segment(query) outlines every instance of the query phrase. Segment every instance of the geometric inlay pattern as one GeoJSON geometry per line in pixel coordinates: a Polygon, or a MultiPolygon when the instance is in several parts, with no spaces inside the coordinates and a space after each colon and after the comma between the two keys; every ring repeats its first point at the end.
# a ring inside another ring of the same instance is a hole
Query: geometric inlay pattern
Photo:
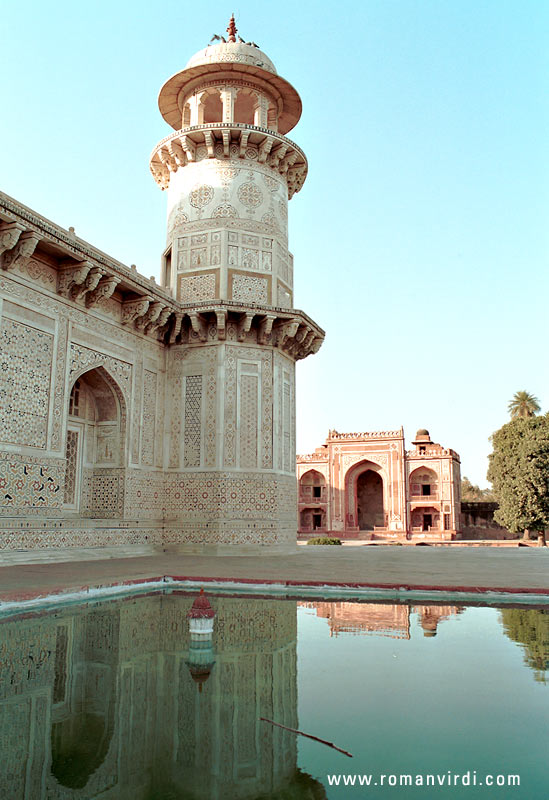
{"type": "Polygon", "coordinates": [[[180,279],[180,300],[183,302],[189,302],[213,299],[215,296],[215,274],[209,272],[208,274],[186,277],[180,279]]]}
{"type": "Polygon", "coordinates": [[[257,278],[249,276],[239,275],[234,275],[232,283],[232,299],[236,301],[249,302],[261,304],[267,304],[268,300],[268,282],[266,278],[257,278]]]}
{"type": "Polygon", "coordinates": [[[144,370],[143,412],[142,423],[141,454],[141,464],[152,466],[154,461],[155,428],[156,408],[157,380],[156,374],[148,370],[144,370]]]}
{"type": "Polygon", "coordinates": [[[44,459],[28,456],[23,456],[12,453],[0,453],[0,506],[5,509],[9,509],[10,515],[23,515],[27,517],[42,510],[47,509],[49,513],[60,508],[63,498],[62,488],[65,465],[65,459],[44,459]]]}
{"type": "Polygon", "coordinates": [[[47,432],[47,424],[53,352],[53,336],[23,323],[4,318],[0,330],[0,404],[2,411],[0,418],[0,439],[7,442],[41,448],[46,448],[47,432]]]}
{"type": "Polygon", "coordinates": [[[257,469],[258,453],[258,380],[258,376],[242,374],[241,378],[240,395],[240,467],[257,469]]]}
{"type": "Polygon", "coordinates": [[[283,394],[283,437],[284,459],[284,471],[292,471],[294,458],[291,446],[291,387],[288,373],[284,373],[283,394]]]}
{"type": "Polygon", "coordinates": [[[79,432],[69,429],[67,431],[66,454],[65,489],[64,498],[64,504],[74,506],[75,501],[77,478],[78,452],[78,446],[79,432]]]}
{"type": "Polygon", "coordinates": [[[201,464],[201,424],[202,392],[202,375],[191,375],[185,377],[185,401],[184,424],[184,467],[199,467],[201,464]]]}

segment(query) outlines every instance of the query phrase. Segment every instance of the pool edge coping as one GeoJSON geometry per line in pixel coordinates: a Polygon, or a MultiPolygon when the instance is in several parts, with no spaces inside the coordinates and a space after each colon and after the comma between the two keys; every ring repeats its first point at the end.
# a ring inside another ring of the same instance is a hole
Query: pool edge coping
{"type": "Polygon", "coordinates": [[[319,593],[342,597],[351,595],[360,599],[425,600],[426,596],[442,601],[452,598],[463,603],[484,601],[494,603],[549,604],[549,588],[497,587],[431,584],[416,584],[408,582],[375,583],[367,582],[306,581],[294,579],[267,579],[173,575],[143,577],[108,583],[87,584],[69,587],[55,587],[44,593],[39,590],[0,592],[0,617],[48,607],[78,603],[164,589],[175,589],[196,590],[207,584],[216,593],[226,590],[233,592],[265,593],[282,598],[289,595],[301,594],[304,598],[319,593]]]}

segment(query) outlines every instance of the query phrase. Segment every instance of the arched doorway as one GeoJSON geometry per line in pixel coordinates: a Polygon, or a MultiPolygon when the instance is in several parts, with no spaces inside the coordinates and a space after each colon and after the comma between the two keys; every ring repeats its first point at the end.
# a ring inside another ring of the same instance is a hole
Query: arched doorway
{"type": "Polygon", "coordinates": [[[429,532],[433,530],[441,530],[441,515],[440,510],[432,506],[412,506],[411,521],[413,532],[429,532]]]}
{"type": "Polygon", "coordinates": [[[78,512],[82,516],[96,517],[115,516],[122,513],[123,481],[121,470],[125,462],[125,403],[120,388],[103,367],[98,367],[82,374],[74,382],[70,391],[66,437],[66,459],[64,503],[65,510],[78,512]]]}
{"type": "Polygon", "coordinates": [[[391,500],[385,497],[385,483],[383,470],[381,466],[372,461],[366,459],[355,464],[349,468],[345,476],[345,529],[350,531],[369,530],[376,528],[386,528],[388,524],[385,505],[391,500]]]}
{"type": "Polygon", "coordinates": [[[320,530],[326,530],[326,513],[323,507],[314,507],[301,510],[300,515],[300,532],[306,532],[320,530]]]}
{"type": "Polygon", "coordinates": [[[356,483],[357,509],[357,516],[358,526],[360,530],[372,530],[376,527],[384,527],[383,481],[379,473],[369,469],[367,469],[358,476],[356,483]]]}

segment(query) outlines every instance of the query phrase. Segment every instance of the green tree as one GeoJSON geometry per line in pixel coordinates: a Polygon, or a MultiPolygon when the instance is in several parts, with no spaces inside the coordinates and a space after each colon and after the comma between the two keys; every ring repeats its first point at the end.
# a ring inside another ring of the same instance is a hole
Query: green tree
{"type": "Polygon", "coordinates": [[[501,611],[503,627],[507,636],[514,641],[519,643],[524,647],[525,661],[535,672],[535,679],[545,683],[546,672],[549,668],[549,611],[545,609],[526,609],[508,608],[501,611]]]}
{"type": "Polygon", "coordinates": [[[517,417],[497,431],[491,437],[493,451],[489,458],[488,480],[492,483],[494,496],[499,507],[494,515],[495,520],[512,532],[524,531],[524,538],[528,540],[530,530],[544,531],[549,525],[549,415],[522,418],[517,417]]]}
{"type": "Polygon", "coordinates": [[[482,489],[477,485],[472,484],[470,480],[465,475],[461,482],[461,500],[464,502],[490,502],[494,500],[492,489],[482,489]]]}
{"type": "Polygon", "coordinates": [[[535,396],[525,391],[517,391],[508,405],[508,410],[512,419],[519,418],[526,418],[534,416],[541,410],[538,400],[535,396]]]}

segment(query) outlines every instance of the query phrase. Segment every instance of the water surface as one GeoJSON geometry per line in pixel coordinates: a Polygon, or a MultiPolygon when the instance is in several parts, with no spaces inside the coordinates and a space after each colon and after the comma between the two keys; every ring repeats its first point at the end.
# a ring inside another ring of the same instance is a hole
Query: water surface
{"type": "Polygon", "coordinates": [[[212,635],[190,634],[189,612],[197,596],[177,591],[79,606],[3,620],[0,624],[0,799],[5,800],[40,800],[47,798],[107,798],[114,800],[252,799],[307,800],[325,798],[548,798],[547,774],[549,703],[549,608],[504,608],[319,601],[313,602],[257,597],[208,596],[214,615],[212,635]],[[419,786],[430,775],[450,779],[468,774],[477,786],[419,786]],[[486,787],[486,775],[520,775],[520,786],[486,787]],[[353,754],[353,759],[326,745],[273,725],[271,721],[324,739],[353,754]],[[370,787],[345,785],[355,776],[369,776],[370,787]],[[389,786],[402,775],[412,777],[413,786],[389,786]]]}

